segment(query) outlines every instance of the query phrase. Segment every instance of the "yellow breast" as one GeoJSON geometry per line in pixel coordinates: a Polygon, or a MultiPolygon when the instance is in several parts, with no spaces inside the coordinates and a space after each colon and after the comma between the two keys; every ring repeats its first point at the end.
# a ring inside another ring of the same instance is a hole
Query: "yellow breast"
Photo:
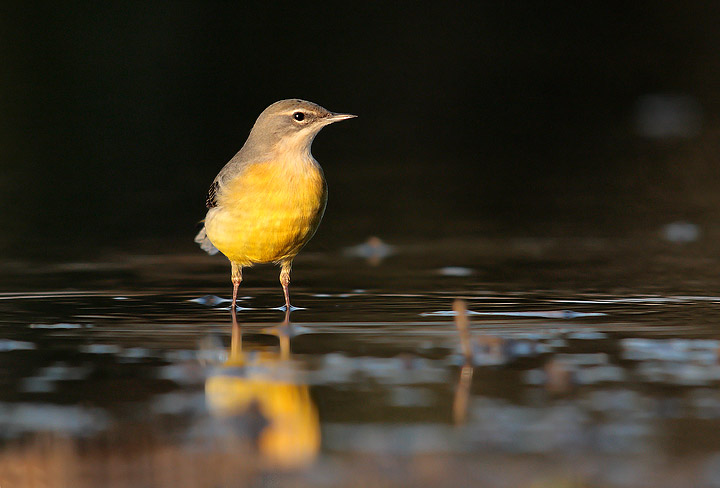
{"type": "Polygon", "coordinates": [[[207,234],[213,244],[233,262],[245,267],[255,263],[277,262],[293,258],[313,235],[322,217],[327,197],[327,190],[322,171],[313,159],[296,164],[279,161],[271,161],[250,165],[220,189],[217,206],[208,212],[205,224],[207,234]]]}

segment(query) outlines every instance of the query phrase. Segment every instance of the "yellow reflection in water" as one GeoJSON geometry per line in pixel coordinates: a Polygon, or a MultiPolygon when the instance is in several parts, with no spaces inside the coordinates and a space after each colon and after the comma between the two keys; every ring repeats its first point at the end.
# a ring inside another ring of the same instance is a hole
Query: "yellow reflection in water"
{"type": "Polygon", "coordinates": [[[288,329],[293,326],[287,321],[275,330],[280,340],[280,352],[255,352],[251,354],[243,352],[241,330],[237,324],[233,324],[231,348],[228,360],[207,378],[205,385],[206,400],[212,415],[222,418],[241,417],[256,424],[258,431],[255,443],[262,460],[272,468],[298,468],[309,464],[315,459],[320,447],[320,430],[318,413],[310,397],[308,385],[298,382],[298,375],[290,358],[290,347],[288,329]]]}

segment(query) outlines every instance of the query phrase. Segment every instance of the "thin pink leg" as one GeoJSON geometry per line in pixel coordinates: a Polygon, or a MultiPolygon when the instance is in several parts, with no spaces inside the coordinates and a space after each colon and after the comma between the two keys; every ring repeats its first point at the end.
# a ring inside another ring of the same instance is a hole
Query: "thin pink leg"
{"type": "Polygon", "coordinates": [[[286,261],[281,264],[280,282],[282,286],[285,299],[286,312],[290,312],[291,308],[289,296],[290,270],[291,272],[292,261],[286,261]]]}
{"type": "Polygon", "coordinates": [[[233,326],[237,326],[236,311],[236,307],[238,288],[242,280],[242,268],[235,263],[231,263],[232,269],[233,296],[232,300],[231,311],[233,322],[233,326]]]}

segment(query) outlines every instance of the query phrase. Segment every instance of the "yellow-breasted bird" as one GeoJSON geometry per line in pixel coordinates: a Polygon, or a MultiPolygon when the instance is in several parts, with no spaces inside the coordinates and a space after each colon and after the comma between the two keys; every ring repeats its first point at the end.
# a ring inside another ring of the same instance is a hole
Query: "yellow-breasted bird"
{"type": "Polygon", "coordinates": [[[221,252],[230,260],[233,289],[232,309],[235,313],[238,287],[242,279],[242,268],[258,263],[274,263],[281,265],[280,280],[284,294],[286,311],[290,310],[289,290],[290,274],[293,259],[314,234],[323,216],[327,199],[327,186],[321,167],[311,154],[311,145],[318,132],[326,125],[355,117],[349,114],[333,113],[314,103],[297,99],[277,101],[262,112],[255,123],[243,147],[222,169],[212,183],[206,203],[208,209],[203,228],[194,239],[209,254],[221,252]]]}

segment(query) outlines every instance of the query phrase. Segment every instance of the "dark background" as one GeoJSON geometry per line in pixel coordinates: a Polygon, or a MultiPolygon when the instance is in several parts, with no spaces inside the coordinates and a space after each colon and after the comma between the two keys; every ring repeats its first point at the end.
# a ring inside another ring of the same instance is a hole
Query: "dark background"
{"type": "Polygon", "coordinates": [[[343,2],[317,7],[303,3],[193,2],[98,2],[61,7],[39,3],[4,3],[0,10],[0,249],[7,255],[67,249],[121,248],[143,242],[163,243],[165,250],[191,249],[197,222],[204,217],[205,192],[216,173],[243,143],[255,118],[270,102],[295,96],[316,102],[331,110],[355,113],[361,117],[323,130],[312,151],[324,167],[330,189],[329,206],[315,245],[333,248],[377,235],[393,241],[475,235],[540,234],[624,234],[682,219],[710,226],[718,224],[720,77],[720,14],[708,3],[647,1],[629,2],[475,2],[452,8],[440,2],[371,4],[343,2]],[[687,97],[697,104],[698,131],[665,137],[645,138],[636,128],[638,104],[648,93],[687,97]]]}

